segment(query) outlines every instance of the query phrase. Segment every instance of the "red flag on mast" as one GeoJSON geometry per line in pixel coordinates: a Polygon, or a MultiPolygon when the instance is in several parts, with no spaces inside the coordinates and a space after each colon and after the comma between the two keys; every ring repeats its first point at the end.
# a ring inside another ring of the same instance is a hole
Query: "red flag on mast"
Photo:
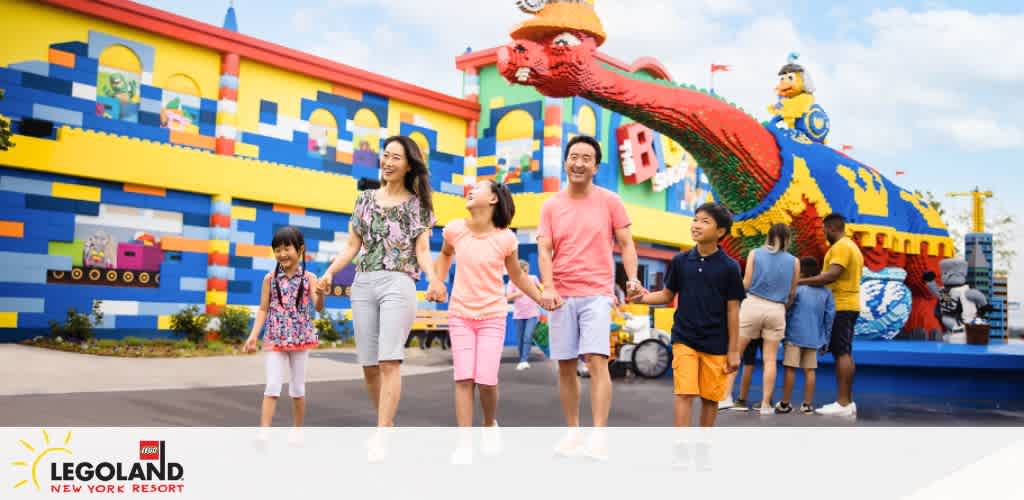
{"type": "Polygon", "coordinates": [[[730,65],[718,64],[711,64],[710,67],[710,71],[713,73],[719,71],[730,71],[730,65]]]}

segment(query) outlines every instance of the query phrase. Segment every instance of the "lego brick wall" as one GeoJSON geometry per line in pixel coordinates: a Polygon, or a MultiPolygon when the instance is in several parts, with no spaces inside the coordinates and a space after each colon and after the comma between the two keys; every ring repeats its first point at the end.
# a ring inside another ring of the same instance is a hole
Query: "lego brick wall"
{"type": "Polygon", "coordinates": [[[50,320],[63,321],[70,307],[80,312],[90,311],[94,301],[101,301],[104,318],[96,334],[100,337],[117,338],[129,335],[167,336],[170,315],[190,304],[204,304],[207,272],[207,246],[210,200],[207,196],[149,187],[96,181],[2,168],[0,172],[0,298],[0,341],[15,341],[45,333],[50,320]]]}

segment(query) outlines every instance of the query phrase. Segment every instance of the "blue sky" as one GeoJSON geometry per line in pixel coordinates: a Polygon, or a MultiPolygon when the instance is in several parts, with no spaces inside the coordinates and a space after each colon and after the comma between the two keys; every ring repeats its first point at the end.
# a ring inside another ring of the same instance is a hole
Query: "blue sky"
{"type": "MultiPolygon", "coordinates": [[[[732,0],[646,1],[596,0],[597,8],[609,37],[601,50],[627,62],[644,55],[662,59],[677,81],[708,85],[707,66],[713,62],[733,65],[733,71],[716,75],[716,91],[761,118],[772,96],[776,72],[789,52],[797,52],[818,86],[817,101],[828,111],[833,124],[831,142],[854,145],[852,156],[879,169],[907,188],[933,191],[952,213],[968,209],[968,201],[942,197],[947,191],[965,191],[977,186],[997,193],[989,205],[989,214],[1024,214],[1024,192],[1018,179],[1024,152],[1024,102],[1019,96],[1024,84],[1024,58],[1010,54],[1024,52],[1024,9],[1018,1],[886,1],[732,0]],[[895,170],[907,173],[895,178],[895,170]]],[[[511,0],[302,0],[287,2],[235,1],[241,32],[457,96],[462,76],[454,69],[453,58],[468,46],[479,50],[508,42],[507,30],[522,17],[511,0]]],[[[145,4],[220,26],[228,2],[185,0],[143,0],[145,4]]],[[[1024,301],[1024,254],[1015,261],[1011,295],[1024,301]]],[[[1011,233],[1012,245],[1023,247],[1021,223],[1011,233]]]]}

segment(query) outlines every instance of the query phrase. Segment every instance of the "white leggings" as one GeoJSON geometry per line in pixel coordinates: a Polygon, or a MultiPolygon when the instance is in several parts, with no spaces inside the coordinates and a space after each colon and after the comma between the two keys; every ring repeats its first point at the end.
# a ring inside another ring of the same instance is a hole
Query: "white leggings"
{"type": "Polygon", "coordinates": [[[305,397],[305,369],[309,354],[307,350],[302,351],[267,351],[265,358],[267,383],[264,395],[271,397],[279,397],[285,380],[285,369],[290,373],[289,388],[289,395],[293,398],[305,397]]]}

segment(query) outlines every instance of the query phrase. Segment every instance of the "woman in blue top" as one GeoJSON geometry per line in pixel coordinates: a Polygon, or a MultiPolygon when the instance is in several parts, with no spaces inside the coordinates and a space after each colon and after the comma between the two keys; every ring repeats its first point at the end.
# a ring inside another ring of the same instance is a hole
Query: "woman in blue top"
{"type": "Polygon", "coordinates": [[[739,318],[739,351],[743,352],[753,339],[763,339],[762,351],[763,365],[763,390],[760,415],[770,415],[774,413],[771,401],[776,379],[776,365],[779,346],[785,335],[786,309],[793,299],[799,278],[799,261],[786,250],[792,241],[790,228],[784,224],[775,224],[770,229],[764,246],[753,250],[747,255],[743,286],[747,289],[747,297],[741,304],[739,318]]]}

